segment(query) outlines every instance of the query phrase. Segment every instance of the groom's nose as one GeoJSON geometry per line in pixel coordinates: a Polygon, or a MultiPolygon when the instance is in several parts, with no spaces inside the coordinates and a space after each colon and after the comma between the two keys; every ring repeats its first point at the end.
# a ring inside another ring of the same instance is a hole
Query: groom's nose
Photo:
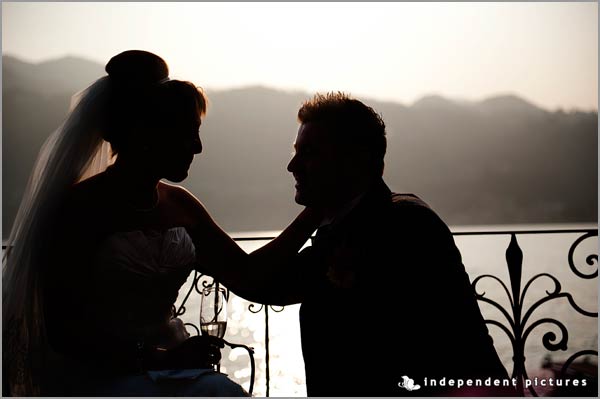
{"type": "Polygon", "coordinates": [[[293,173],[297,168],[297,163],[298,163],[296,154],[294,154],[292,158],[288,164],[287,167],[288,172],[289,172],[293,173]]]}

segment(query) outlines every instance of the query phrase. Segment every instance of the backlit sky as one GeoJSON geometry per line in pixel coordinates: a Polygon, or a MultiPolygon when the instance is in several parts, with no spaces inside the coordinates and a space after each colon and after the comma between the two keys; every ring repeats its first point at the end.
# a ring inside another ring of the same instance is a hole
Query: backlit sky
{"type": "Polygon", "coordinates": [[[110,57],[123,50],[135,48],[152,51],[167,59],[174,77],[189,80],[209,90],[259,84],[283,89],[316,90],[343,90],[355,95],[410,104],[425,95],[436,94],[457,99],[478,100],[497,94],[515,94],[548,109],[565,108],[598,109],[598,8],[596,3],[229,3],[4,3],[2,7],[2,52],[35,62],[67,55],[77,55],[105,64],[110,57]]]}

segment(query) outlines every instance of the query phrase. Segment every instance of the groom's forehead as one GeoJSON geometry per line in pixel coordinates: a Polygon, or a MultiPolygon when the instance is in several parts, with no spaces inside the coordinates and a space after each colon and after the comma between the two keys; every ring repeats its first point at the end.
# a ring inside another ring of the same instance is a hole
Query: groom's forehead
{"type": "Polygon", "coordinates": [[[300,125],[295,142],[295,146],[307,145],[318,146],[330,146],[336,143],[336,137],[329,128],[317,123],[310,122],[300,125]]]}

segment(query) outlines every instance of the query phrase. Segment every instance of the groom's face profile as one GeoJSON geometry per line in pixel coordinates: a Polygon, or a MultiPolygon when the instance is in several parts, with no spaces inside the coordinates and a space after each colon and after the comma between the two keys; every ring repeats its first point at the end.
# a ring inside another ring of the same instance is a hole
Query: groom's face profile
{"type": "Polygon", "coordinates": [[[294,145],[294,154],[286,169],[293,174],[296,181],[295,190],[296,188],[295,201],[299,204],[319,208],[332,209],[346,201],[348,189],[352,185],[354,168],[347,166],[352,163],[352,155],[343,149],[333,133],[323,126],[316,123],[308,122],[300,126],[294,145]]]}

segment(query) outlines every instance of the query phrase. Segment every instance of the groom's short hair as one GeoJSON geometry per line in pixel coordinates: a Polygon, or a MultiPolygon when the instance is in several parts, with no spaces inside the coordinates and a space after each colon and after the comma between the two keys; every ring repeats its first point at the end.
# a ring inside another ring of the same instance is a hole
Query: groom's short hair
{"type": "Polygon", "coordinates": [[[371,153],[374,169],[379,173],[383,173],[384,158],[387,146],[385,124],[381,116],[372,108],[342,92],[330,92],[325,94],[317,93],[311,99],[304,102],[298,112],[298,119],[301,124],[314,123],[324,127],[338,138],[340,143],[347,143],[357,148],[366,149],[371,153]]]}

